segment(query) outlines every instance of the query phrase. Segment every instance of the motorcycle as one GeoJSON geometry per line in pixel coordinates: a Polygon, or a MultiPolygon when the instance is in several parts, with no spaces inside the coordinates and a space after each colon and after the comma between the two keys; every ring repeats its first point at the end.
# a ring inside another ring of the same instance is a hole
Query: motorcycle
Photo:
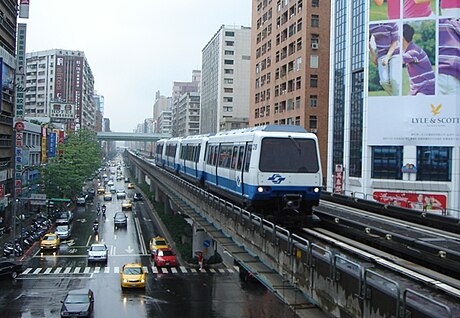
{"type": "Polygon", "coordinates": [[[102,213],[105,218],[106,209],[106,207],[104,204],[102,207],[102,213]]]}
{"type": "Polygon", "coordinates": [[[12,255],[14,252],[14,245],[10,242],[6,242],[4,245],[3,251],[3,255],[4,257],[8,257],[12,255]]]}
{"type": "Polygon", "coordinates": [[[93,230],[95,235],[99,234],[98,233],[98,223],[94,223],[93,226],[93,230]]]}

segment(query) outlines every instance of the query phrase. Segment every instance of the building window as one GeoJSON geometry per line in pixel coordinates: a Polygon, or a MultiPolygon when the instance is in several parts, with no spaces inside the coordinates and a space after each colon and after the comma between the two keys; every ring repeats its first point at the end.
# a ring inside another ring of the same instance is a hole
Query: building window
{"type": "Polygon", "coordinates": [[[224,84],[233,84],[233,79],[231,78],[224,78],[224,84]]]}
{"type": "Polygon", "coordinates": [[[312,74],[314,75],[310,75],[310,87],[314,88],[318,87],[318,75],[312,74]]]}
{"type": "Polygon", "coordinates": [[[233,93],[233,88],[231,88],[225,87],[224,90],[225,93],[233,93]]]}
{"type": "Polygon", "coordinates": [[[318,68],[319,60],[319,56],[317,55],[311,55],[310,58],[310,68],[318,68]]]}
{"type": "Polygon", "coordinates": [[[224,60],[224,64],[227,65],[233,65],[234,63],[234,61],[232,60],[224,60]]]}
{"type": "Polygon", "coordinates": [[[316,95],[310,95],[310,107],[315,108],[317,107],[318,103],[318,96],[316,95]]]}
{"type": "Polygon", "coordinates": [[[417,148],[417,180],[422,181],[451,181],[452,169],[452,147],[447,147],[421,146],[417,148]]]}
{"type": "Polygon", "coordinates": [[[403,146],[373,146],[372,149],[372,166],[371,177],[377,179],[402,179],[402,175],[401,168],[403,164],[403,146]]]}
{"type": "Polygon", "coordinates": [[[317,116],[310,116],[309,119],[309,129],[312,130],[316,130],[318,127],[318,121],[317,116]]]}
{"type": "Polygon", "coordinates": [[[226,46],[234,46],[234,41],[225,41],[226,46]]]}
{"type": "Polygon", "coordinates": [[[312,0],[312,7],[317,8],[319,7],[319,0],[312,0]]]}
{"type": "Polygon", "coordinates": [[[226,55],[234,55],[234,51],[230,50],[225,50],[224,53],[226,55]]]}
{"type": "Polygon", "coordinates": [[[300,120],[300,116],[296,116],[298,117],[295,117],[295,124],[296,126],[300,126],[301,122],[300,120]]]}
{"type": "Polygon", "coordinates": [[[234,72],[234,70],[232,69],[224,69],[224,73],[227,74],[233,74],[234,72]]]}
{"type": "Polygon", "coordinates": [[[233,37],[235,35],[233,31],[225,31],[225,36],[229,36],[233,37]]]}
{"type": "Polygon", "coordinates": [[[223,97],[223,101],[226,102],[233,102],[233,97],[223,97]]]}
{"type": "Polygon", "coordinates": [[[311,18],[311,27],[317,27],[315,28],[319,27],[319,15],[312,15],[311,18]]]}

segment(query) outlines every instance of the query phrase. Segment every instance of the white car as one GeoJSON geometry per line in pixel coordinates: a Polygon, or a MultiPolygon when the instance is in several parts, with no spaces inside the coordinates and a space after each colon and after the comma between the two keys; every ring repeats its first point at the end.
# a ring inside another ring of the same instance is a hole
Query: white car
{"type": "Polygon", "coordinates": [[[57,225],[56,227],[55,234],[58,235],[61,240],[64,240],[70,238],[71,234],[71,229],[70,225],[66,224],[61,224],[63,225],[57,225]]]}
{"type": "Polygon", "coordinates": [[[124,199],[126,198],[126,194],[124,189],[120,189],[118,190],[117,191],[117,199],[124,199]]]}
{"type": "Polygon", "coordinates": [[[114,183],[111,179],[109,182],[108,180],[107,186],[110,186],[108,187],[113,186],[114,186],[114,183]]]}
{"type": "Polygon", "coordinates": [[[92,244],[88,250],[88,262],[102,262],[107,263],[108,259],[108,250],[107,246],[103,243],[94,243],[96,244],[92,244]]]}

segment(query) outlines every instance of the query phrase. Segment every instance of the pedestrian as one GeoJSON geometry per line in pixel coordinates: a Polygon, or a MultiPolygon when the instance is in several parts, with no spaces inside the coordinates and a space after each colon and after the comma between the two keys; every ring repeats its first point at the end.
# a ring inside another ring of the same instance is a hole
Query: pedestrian
{"type": "Polygon", "coordinates": [[[203,268],[203,254],[202,252],[198,252],[197,255],[199,268],[200,272],[203,268]]]}
{"type": "Polygon", "coordinates": [[[431,62],[427,54],[423,49],[412,42],[415,30],[408,24],[403,24],[403,62],[406,66],[409,77],[410,87],[410,95],[414,96],[417,95],[434,95],[435,91],[435,76],[431,62]]]}

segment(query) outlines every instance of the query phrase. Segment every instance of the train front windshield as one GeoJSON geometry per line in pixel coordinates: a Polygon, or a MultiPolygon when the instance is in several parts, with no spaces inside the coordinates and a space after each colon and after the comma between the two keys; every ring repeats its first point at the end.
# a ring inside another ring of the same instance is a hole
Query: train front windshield
{"type": "Polygon", "coordinates": [[[311,139],[285,138],[264,138],[262,141],[259,169],[263,172],[303,173],[317,173],[319,170],[318,158],[315,141],[311,139]]]}

